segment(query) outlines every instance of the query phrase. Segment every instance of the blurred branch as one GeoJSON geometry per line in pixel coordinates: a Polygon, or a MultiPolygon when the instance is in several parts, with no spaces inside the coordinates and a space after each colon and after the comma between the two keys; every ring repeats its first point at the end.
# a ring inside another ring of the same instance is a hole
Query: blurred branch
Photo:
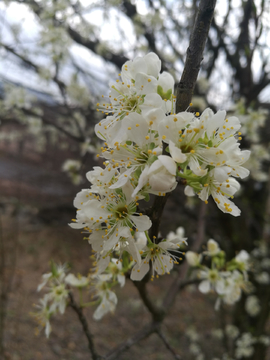
{"type": "Polygon", "coordinates": [[[162,332],[161,329],[158,328],[156,332],[165,345],[166,347],[171,353],[174,357],[174,359],[179,360],[183,359],[177,354],[176,353],[172,347],[170,345],[167,340],[165,336],[162,332]]]}
{"type": "Polygon", "coordinates": [[[55,128],[65,135],[78,142],[82,142],[84,141],[84,137],[80,136],[77,136],[73,134],[68,131],[63,127],[62,127],[56,123],[48,119],[46,116],[42,115],[37,115],[35,112],[28,109],[22,108],[23,112],[27,115],[30,115],[37,118],[41,119],[44,124],[49,125],[55,128]]]}
{"type": "MultiPolygon", "coordinates": [[[[121,68],[124,63],[129,59],[122,54],[116,54],[111,51],[109,51],[104,54],[100,55],[98,51],[98,47],[102,43],[97,39],[93,41],[88,39],[84,37],[80,34],[75,29],[68,25],[67,24],[66,29],[69,35],[76,43],[85,47],[101,57],[106,61],[111,62],[119,68],[121,68]]],[[[23,3],[29,5],[38,17],[40,17],[40,15],[43,10],[41,5],[37,2],[33,0],[15,0],[19,3],[23,3]]],[[[61,23],[55,18],[55,25],[62,27],[64,25],[61,23]]]]}
{"type": "Polygon", "coordinates": [[[267,198],[265,211],[265,215],[263,231],[262,237],[264,241],[266,241],[270,246],[270,170],[269,168],[268,175],[267,194],[267,198]]]}
{"type": "Polygon", "coordinates": [[[109,61],[115,65],[119,68],[121,68],[124,63],[129,60],[129,59],[122,54],[116,54],[110,51],[107,52],[101,55],[99,54],[98,49],[99,46],[101,42],[98,40],[92,41],[86,38],[85,38],[81,35],[75,30],[69,26],[68,25],[67,31],[71,38],[77,43],[83,46],[92,51],[96,54],[102,57],[105,61],[109,61]]]}
{"type": "MultiPolygon", "coordinates": [[[[165,64],[166,62],[165,60],[158,50],[156,46],[156,39],[154,33],[151,28],[149,30],[144,22],[139,20],[136,5],[135,5],[129,0],[123,0],[122,4],[124,9],[124,13],[134,22],[138,24],[141,28],[143,32],[143,36],[144,36],[148,43],[149,49],[154,52],[158,55],[162,62],[163,71],[164,70],[168,70],[165,64]]],[[[152,3],[150,1],[150,7],[152,3]]]]}
{"type": "Polygon", "coordinates": [[[114,349],[104,357],[104,360],[112,360],[119,359],[119,355],[126,350],[140,341],[146,338],[153,333],[156,332],[160,324],[156,322],[152,322],[141,329],[134,335],[127,340],[122,343],[114,349]]]}
{"type": "Polygon", "coordinates": [[[0,358],[4,357],[4,329],[5,313],[7,297],[5,286],[5,252],[3,238],[2,220],[0,215],[0,358]]]}

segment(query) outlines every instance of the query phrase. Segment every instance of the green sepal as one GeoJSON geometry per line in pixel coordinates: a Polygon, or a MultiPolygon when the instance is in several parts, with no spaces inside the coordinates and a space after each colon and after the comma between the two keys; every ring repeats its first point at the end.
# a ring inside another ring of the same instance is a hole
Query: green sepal
{"type": "Polygon", "coordinates": [[[51,272],[53,276],[53,277],[57,277],[58,276],[56,263],[52,260],[50,262],[51,272]]]}
{"type": "Polygon", "coordinates": [[[199,182],[187,181],[187,185],[188,185],[193,188],[195,192],[198,192],[202,190],[201,185],[199,182]]]}
{"type": "Polygon", "coordinates": [[[162,87],[159,84],[157,88],[157,93],[160,95],[163,100],[166,99],[166,100],[170,100],[172,95],[172,89],[170,89],[166,92],[164,92],[162,87]]]}
{"type": "Polygon", "coordinates": [[[148,192],[142,192],[141,195],[144,196],[144,200],[147,202],[149,202],[150,198],[150,196],[148,192]]]}
{"type": "Polygon", "coordinates": [[[130,254],[128,252],[124,251],[122,255],[122,268],[124,273],[127,269],[129,269],[130,261],[130,254]]]}

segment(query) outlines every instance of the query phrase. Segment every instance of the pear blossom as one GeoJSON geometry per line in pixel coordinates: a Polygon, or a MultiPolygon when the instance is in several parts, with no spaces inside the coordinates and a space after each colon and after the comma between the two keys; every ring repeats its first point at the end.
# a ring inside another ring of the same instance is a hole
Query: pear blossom
{"type": "Polygon", "coordinates": [[[206,182],[199,194],[199,198],[204,201],[207,202],[209,196],[211,195],[220,210],[225,213],[229,213],[234,216],[239,216],[241,212],[240,210],[229,198],[233,197],[236,191],[240,189],[240,185],[235,179],[231,177],[222,183],[218,182],[215,178],[214,170],[211,170],[206,178],[206,182]]]}
{"type": "Polygon", "coordinates": [[[224,303],[229,304],[233,304],[239,300],[241,296],[242,290],[247,291],[248,291],[248,284],[243,275],[238,270],[234,270],[231,275],[226,277],[224,283],[224,289],[222,299],[224,303]]]}
{"type": "Polygon", "coordinates": [[[99,122],[95,127],[96,135],[101,139],[107,142],[110,147],[113,147],[116,142],[122,142],[128,139],[128,134],[125,130],[125,123],[129,116],[135,113],[142,114],[149,126],[153,125],[152,130],[158,129],[156,123],[165,117],[171,104],[166,104],[168,96],[170,99],[174,83],[173,78],[168,74],[160,75],[159,73],[161,66],[160,61],[154,53],[150,53],[142,58],[137,58],[133,61],[129,61],[124,64],[120,75],[122,82],[117,79],[115,84],[110,84],[111,90],[109,95],[110,103],[97,103],[98,111],[102,110],[107,117],[99,122]],[[167,93],[164,99],[157,93],[158,89],[160,93],[167,93]],[[154,58],[155,60],[151,63],[154,58]]]}
{"type": "Polygon", "coordinates": [[[210,256],[214,256],[218,254],[220,252],[220,248],[218,244],[215,240],[211,239],[209,239],[207,243],[207,251],[203,252],[206,254],[210,256]]]}
{"type": "Polygon", "coordinates": [[[179,239],[167,240],[165,239],[157,244],[153,243],[148,243],[140,252],[142,257],[142,261],[140,263],[136,263],[132,270],[131,275],[131,279],[136,281],[140,281],[146,274],[150,269],[150,260],[152,265],[152,278],[153,280],[155,271],[159,275],[163,275],[170,272],[173,267],[174,263],[178,263],[177,257],[169,252],[170,250],[174,250],[174,252],[182,253],[179,249],[181,243],[187,239],[179,239]]]}
{"type": "MultiPolygon", "coordinates": [[[[245,178],[250,172],[243,166],[251,154],[246,150],[241,150],[239,145],[241,124],[236,116],[227,116],[226,111],[220,110],[215,113],[208,107],[201,114],[184,111],[175,114],[174,78],[167,72],[161,73],[161,61],[153,52],[145,56],[136,58],[124,64],[117,80],[110,84],[109,98],[97,104],[97,110],[106,116],[95,127],[96,135],[104,142],[98,157],[104,159],[103,167],[96,166],[87,173],[86,177],[91,184],[89,189],[84,189],[74,198],[74,205],[77,209],[76,217],[70,225],[73,229],[82,229],[87,234],[86,238],[93,249],[95,261],[95,290],[100,303],[93,317],[100,318],[108,311],[114,311],[117,301],[115,294],[111,291],[112,283],[116,282],[123,286],[125,281],[124,272],[131,270],[131,280],[140,281],[151,268],[152,276],[169,273],[181,255],[179,249],[183,243],[187,245],[182,228],[175,233],[170,232],[166,238],[150,239],[148,232],[152,225],[150,218],[138,209],[140,199],[149,200],[149,194],[163,196],[175,189],[180,178],[187,184],[184,191],[187,196],[197,196],[207,203],[211,195],[221,211],[236,216],[240,216],[240,210],[232,201],[234,195],[241,185],[234,178],[245,178]]],[[[187,252],[186,257],[191,266],[200,268],[198,273],[202,280],[198,289],[204,293],[214,289],[225,303],[232,303],[238,300],[242,290],[246,286],[248,263],[244,252],[226,265],[221,253],[219,246],[215,240],[210,239],[207,244],[207,250],[202,254],[187,252]],[[211,270],[204,266],[202,261],[203,255],[209,255],[213,261],[211,270]]],[[[70,275],[66,280],[75,283],[75,279],[70,275]]]]}
{"type": "Polygon", "coordinates": [[[122,263],[117,259],[113,258],[112,260],[111,258],[111,262],[109,265],[109,270],[112,275],[112,276],[114,279],[115,277],[122,288],[125,284],[125,276],[123,275],[122,268],[122,263]]]}
{"type": "Polygon", "coordinates": [[[117,304],[117,299],[116,294],[112,291],[110,290],[108,282],[111,279],[112,275],[110,274],[102,274],[98,275],[93,275],[92,278],[94,281],[95,296],[100,300],[100,303],[93,315],[94,320],[100,320],[106,313],[110,312],[114,312],[117,304]]]}
{"type": "Polygon", "coordinates": [[[60,285],[55,285],[51,287],[49,292],[47,295],[48,300],[51,302],[50,309],[50,311],[54,312],[59,311],[62,315],[65,311],[66,305],[67,305],[68,295],[68,291],[66,288],[65,284],[58,284],[60,285]]]}
{"type": "Polygon", "coordinates": [[[67,275],[65,279],[65,283],[67,283],[69,285],[80,288],[85,287],[89,284],[89,280],[88,278],[84,276],[79,276],[77,277],[73,274],[71,273],[67,275]]]}
{"type": "Polygon", "coordinates": [[[141,174],[138,184],[133,193],[134,197],[146,184],[148,192],[160,195],[160,196],[165,193],[173,190],[177,186],[176,177],[176,165],[174,161],[170,157],[163,155],[159,155],[157,160],[150,166],[149,165],[145,167],[141,174]]]}
{"type": "Polygon", "coordinates": [[[238,265],[240,270],[243,272],[249,270],[250,266],[250,257],[246,250],[241,250],[237,255],[235,258],[235,262],[236,261],[238,265]]]}
{"type": "Polygon", "coordinates": [[[49,300],[47,296],[42,297],[44,298],[39,299],[39,304],[33,305],[38,309],[36,312],[32,312],[31,314],[36,320],[39,324],[40,326],[45,328],[45,334],[48,339],[52,329],[51,326],[50,322],[50,318],[53,313],[53,311],[51,310],[48,302],[49,300]]]}
{"type": "Polygon", "coordinates": [[[48,283],[59,284],[63,282],[66,275],[67,267],[67,265],[65,264],[58,264],[58,265],[53,262],[51,264],[51,270],[53,270],[49,273],[43,274],[42,277],[43,280],[41,284],[38,286],[37,291],[39,291],[48,283]]]}
{"type": "Polygon", "coordinates": [[[187,251],[185,255],[185,257],[189,265],[193,267],[196,267],[200,265],[202,259],[202,255],[200,254],[198,254],[192,251],[187,251]]]}
{"type": "Polygon", "coordinates": [[[114,247],[118,242],[121,236],[126,237],[128,233],[133,227],[140,231],[144,231],[149,229],[151,225],[151,221],[147,216],[140,213],[136,213],[136,201],[131,195],[131,193],[134,189],[127,184],[120,192],[112,191],[108,197],[101,198],[97,197],[82,204],[77,212],[77,219],[69,225],[74,228],[83,228],[90,233],[89,242],[93,247],[94,250],[100,252],[104,246],[108,251],[114,247]],[[90,235],[94,232],[94,236],[90,235]]]}
{"type": "Polygon", "coordinates": [[[261,309],[259,298],[255,295],[249,295],[246,300],[245,305],[245,309],[249,316],[254,317],[256,316],[260,313],[261,309]]]}
{"type": "Polygon", "coordinates": [[[199,278],[203,279],[203,280],[199,285],[199,291],[203,293],[207,293],[212,289],[214,290],[220,295],[224,294],[224,274],[215,269],[207,269],[207,268],[204,270],[200,270],[199,273],[199,278]]]}
{"type": "Polygon", "coordinates": [[[170,241],[177,239],[181,239],[183,242],[184,243],[187,245],[187,243],[184,238],[184,235],[185,231],[183,227],[181,226],[176,229],[176,232],[170,231],[167,235],[166,239],[170,241]]]}

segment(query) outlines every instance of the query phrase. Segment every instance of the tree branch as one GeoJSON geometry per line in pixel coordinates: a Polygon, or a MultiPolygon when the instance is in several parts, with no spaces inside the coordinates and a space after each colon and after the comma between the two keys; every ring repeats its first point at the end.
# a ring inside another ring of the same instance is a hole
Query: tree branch
{"type": "Polygon", "coordinates": [[[79,320],[80,321],[82,325],[83,331],[88,341],[88,347],[92,355],[93,360],[97,360],[102,359],[102,357],[98,355],[95,349],[94,343],[93,340],[93,336],[90,332],[87,321],[84,315],[83,314],[82,308],[77,305],[71,292],[69,292],[69,300],[70,298],[69,306],[77,313],[79,320]]]}
{"type": "Polygon", "coordinates": [[[215,5],[216,5],[216,0],[201,0],[200,3],[193,30],[191,37],[189,46],[187,50],[187,55],[184,68],[183,73],[177,88],[176,112],[185,111],[188,107],[191,101],[195,85],[198,75],[200,69],[200,65],[203,58],[203,53],[209,30],[211,22],[213,18],[215,5]]]}
{"type": "Polygon", "coordinates": [[[144,304],[147,308],[151,314],[153,318],[153,321],[156,322],[160,321],[163,317],[163,312],[154,305],[148,296],[146,286],[146,280],[145,282],[144,279],[141,281],[135,281],[133,282],[134,286],[138,289],[140,296],[144,304]]]}

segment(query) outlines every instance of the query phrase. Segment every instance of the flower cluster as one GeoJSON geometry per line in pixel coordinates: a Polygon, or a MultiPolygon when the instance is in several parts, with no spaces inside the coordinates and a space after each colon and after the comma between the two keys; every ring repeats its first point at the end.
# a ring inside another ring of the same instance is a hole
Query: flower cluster
{"type": "Polygon", "coordinates": [[[255,283],[256,285],[263,286],[269,286],[270,282],[270,252],[268,248],[267,243],[264,241],[259,241],[255,242],[256,246],[252,251],[251,253],[252,263],[253,264],[252,271],[254,275],[255,283]]]}
{"type": "Polygon", "coordinates": [[[255,110],[250,108],[246,108],[245,104],[242,98],[236,105],[235,113],[239,119],[242,126],[241,130],[245,138],[245,141],[249,143],[251,151],[251,155],[245,166],[250,170],[252,178],[259,182],[268,181],[268,174],[263,164],[270,160],[269,147],[268,141],[264,141],[262,134],[265,127],[267,116],[267,111],[263,109],[259,109],[255,110]]]}
{"type": "Polygon", "coordinates": [[[221,351],[222,347],[219,347],[219,355],[217,351],[216,357],[213,353],[213,349],[210,349],[211,353],[209,355],[209,350],[203,345],[205,345],[203,336],[197,332],[195,328],[188,328],[185,334],[188,338],[190,343],[189,352],[193,355],[195,360],[203,360],[207,359],[216,360],[234,360],[239,359],[250,358],[254,353],[255,347],[258,343],[264,346],[264,347],[268,347],[270,343],[270,337],[266,335],[254,336],[252,333],[248,332],[241,333],[239,328],[232,324],[228,324],[221,328],[213,328],[210,334],[215,342],[219,341],[223,343],[226,338],[227,347],[225,352],[221,351]]]}
{"type": "Polygon", "coordinates": [[[150,269],[152,263],[153,277],[155,271],[158,275],[169,273],[179,256],[172,256],[170,252],[179,248],[184,239],[179,237],[174,239],[150,238],[148,232],[152,224],[151,219],[139,209],[139,200],[149,200],[149,194],[163,196],[175,189],[180,178],[187,185],[185,191],[188,196],[196,194],[207,203],[208,196],[212,196],[217,205],[223,212],[236,216],[240,215],[240,211],[231,200],[240,186],[234,177],[245,178],[249,172],[242,166],[249,156],[249,151],[241,151],[238,144],[240,123],[236,117],[227,118],[225,110],[214,114],[211,109],[207,109],[200,115],[186,111],[175,113],[174,79],[168,72],[161,73],[161,60],[152,52],[143,57],[138,57],[133,61],[128,61],[123,65],[120,78],[110,85],[109,100],[97,104],[98,110],[107,116],[95,126],[96,135],[105,142],[98,157],[104,158],[104,167],[96,167],[87,173],[87,178],[92,185],[78,193],[74,201],[74,206],[78,209],[76,218],[70,226],[76,229],[83,229],[89,235],[87,239],[96,253],[97,263],[97,273],[101,274],[108,266],[111,258],[116,253],[121,261],[127,252],[130,256],[131,280],[141,280],[150,269]],[[135,237],[136,232],[145,232],[146,240],[145,247],[138,244],[135,237]]]}
{"type": "Polygon", "coordinates": [[[226,262],[224,250],[222,251],[216,241],[212,239],[210,239],[207,244],[207,250],[202,254],[198,254],[189,250],[186,254],[186,258],[190,266],[198,269],[197,276],[202,280],[199,285],[199,291],[205,294],[210,292],[211,290],[216,292],[219,296],[216,303],[216,309],[218,309],[221,301],[227,304],[231,305],[238,301],[241,297],[242,291],[249,292],[252,290],[248,278],[247,272],[250,268],[250,261],[248,253],[244,250],[240,251],[233,259],[228,262],[226,262]],[[203,255],[211,258],[211,266],[210,268],[202,264],[203,255]]]}
{"type": "Polygon", "coordinates": [[[47,292],[41,300],[40,298],[39,304],[35,306],[38,310],[32,314],[36,319],[41,327],[45,327],[45,333],[48,338],[51,331],[50,317],[57,313],[64,314],[68,299],[68,292],[65,281],[67,269],[66,265],[57,265],[53,262],[51,262],[51,272],[49,273],[43,274],[42,278],[43,282],[39,285],[37,290],[39,291],[46,286],[47,292]]]}
{"type": "Polygon", "coordinates": [[[71,273],[67,273],[68,269],[66,265],[57,265],[53,262],[51,262],[51,272],[42,275],[42,281],[37,290],[46,289],[46,294],[39,300],[39,304],[35,305],[37,311],[32,313],[32,315],[38,322],[41,328],[44,327],[46,336],[49,337],[51,330],[52,330],[50,321],[51,317],[59,313],[64,314],[66,308],[69,303],[69,295],[70,287],[77,288],[79,292],[79,305],[81,308],[89,306],[98,305],[93,314],[93,318],[97,320],[101,319],[107,312],[114,312],[117,302],[116,294],[112,290],[113,287],[118,284],[122,287],[125,285],[125,278],[123,270],[122,263],[113,257],[110,264],[102,274],[93,274],[86,277],[79,274],[76,276],[71,273]],[[86,289],[90,289],[91,297],[93,301],[89,302],[83,302],[83,289],[86,289]]]}

